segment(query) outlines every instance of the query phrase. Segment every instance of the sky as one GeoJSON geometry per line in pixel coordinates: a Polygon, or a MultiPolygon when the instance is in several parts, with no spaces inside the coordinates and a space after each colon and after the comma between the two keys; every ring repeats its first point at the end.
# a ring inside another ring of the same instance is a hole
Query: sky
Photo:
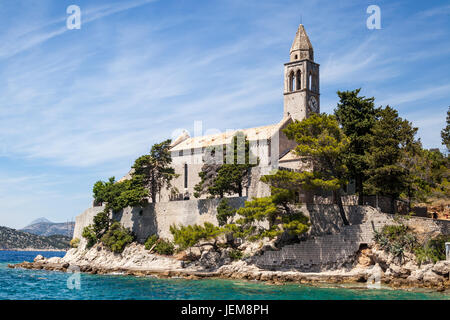
{"type": "Polygon", "coordinates": [[[448,1],[406,1],[232,0],[69,0],[0,0],[0,225],[20,229],[36,218],[45,217],[56,222],[71,220],[91,205],[93,183],[114,176],[118,179],[127,173],[136,158],[148,152],[152,144],[172,137],[182,129],[192,132],[195,121],[202,121],[204,131],[215,129],[222,131],[273,124],[281,120],[283,109],[283,64],[289,61],[289,51],[299,23],[303,23],[314,48],[315,60],[320,66],[321,112],[332,113],[338,102],[336,91],[362,88],[361,95],[374,98],[377,106],[391,105],[418,128],[418,136],[426,148],[442,148],[440,135],[450,101],[450,5],[448,1]],[[68,5],[77,5],[81,10],[81,29],[68,29],[66,25],[68,5]],[[366,12],[368,5],[378,5],[381,12],[381,29],[367,29],[366,21],[370,15],[366,12]]]}

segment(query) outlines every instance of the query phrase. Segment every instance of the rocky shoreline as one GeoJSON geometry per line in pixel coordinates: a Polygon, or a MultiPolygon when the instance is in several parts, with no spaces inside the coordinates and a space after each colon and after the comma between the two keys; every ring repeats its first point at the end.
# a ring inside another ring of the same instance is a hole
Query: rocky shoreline
{"type": "Polygon", "coordinates": [[[13,248],[9,249],[0,249],[0,251],[18,251],[35,252],[66,252],[69,250],[59,249],[45,249],[27,248],[13,248]]]}
{"type": "MultiPolygon", "coordinates": [[[[162,256],[150,253],[140,244],[132,244],[121,254],[111,252],[101,246],[96,246],[89,250],[70,249],[64,258],[55,257],[48,259],[38,255],[33,262],[25,262],[8,266],[12,268],[19,268],[68,272],[81,272],[95,274],[118,274],[138,276],[152,276],[160,278],[179,278],[192,279],[213,278],[251,280],[280,285],[287,283],[294,283],[311,285],[326,284],[351,284],[364,285],[368,287],[387,286],[397,289],[413,289],[424,288],[442,292],[449,292],[450,286],[449,275],[450,261],[441,261],[435,264],[422,265],[418,268],[410,265],[400,267],[393,264],[383,271],[382,264],[364,265],[360,256],[359,261],[353,268],[310,273],[288,270],[266,270],[260,269],[251,263],[249,259],[234,261],[228,260],[223,264],[215,268],[205,268],[205,265],[185,261],[177,257],[162,256]]],[[[208,251],[204,255],[208,255],[208,251]]]]}

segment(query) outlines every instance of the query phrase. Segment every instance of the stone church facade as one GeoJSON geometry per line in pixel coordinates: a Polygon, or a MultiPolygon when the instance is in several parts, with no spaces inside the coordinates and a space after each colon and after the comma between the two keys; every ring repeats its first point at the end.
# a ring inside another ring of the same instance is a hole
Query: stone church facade
{"type": "Polygon", "coordinates": [[[185,200],[194,198],[194,187],[200,180],[199,174],[203,165],[205,151],[211,147],[218,151],[231,142],[233,137],[238,131],[243,132],[249,141],[251,154],[259,158],[259,164],[251,170],[248,184],[245,189],[243,196],[250,198],[270,195],[270,188],[259,180],[260,176],[269,173],[272,169],[285,168],[292,170],[300,170],[302,165],[299,159],[292,151],[296,143],[288,139],[282,131],[287,125],[295,120],[301,121],[314,112],[320,114],[319,64],[314,62],[314,51],[308,36],[303,25],[300,25],[295,36],[290,52],[290,61],[284,64],[284,106],[282,119],[277,123],[271,125],[197,137],[190,137],[186,131],[173,141],[170,149],[173,161],[172,165],[179,177],[175,179],[172,184],[178,191],[174,194],[167,190],[161,194],[160,201],[185,200]]]}

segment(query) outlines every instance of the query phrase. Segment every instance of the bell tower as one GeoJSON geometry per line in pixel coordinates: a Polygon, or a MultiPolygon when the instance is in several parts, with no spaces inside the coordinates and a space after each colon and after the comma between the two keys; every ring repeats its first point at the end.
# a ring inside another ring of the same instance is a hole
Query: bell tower
{"type": "Polygon", "coordinates": [[[301,23],[298,29],[290,51],[290,61],[284,65],[284,117],[289,115],[295,120],[302,120],[307,117],[313,112],[320,113],[319,72],[319,64],[314,62],[314,51],[308,36],[303,25],[301,23]]]}

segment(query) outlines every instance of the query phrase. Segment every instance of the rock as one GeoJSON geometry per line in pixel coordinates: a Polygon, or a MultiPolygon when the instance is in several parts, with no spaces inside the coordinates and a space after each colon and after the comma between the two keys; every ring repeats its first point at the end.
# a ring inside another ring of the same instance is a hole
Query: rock
{"type": "Polygon", "coordinates": [[[53,264],[57,264],[61,262],[62,259],[59,257],[54,257],[47,259],[47,263],[53,264]]]}
{"type": "Polygon", "coordinates": [[[411,272],[411,273],[407,278],[408,281],[411,282],[418,282],[422,280],[423,278],[424,271],[419,269],[416,270],[411,272]]]}
{"type": "Polygon", "coordinates": [[[433,272],[441,276],[447,277],[449,276],[450,268],[450,261],[440,261],[436,263],[431,269],[433,272]]]}
{"type": "Polygon", "coordinates": [[[423,275],[423,280],[424,282],[428,282],[434,284],[436,284],[444,281],[444,278],[441,276],[435,273],[431,270],[427,270],[423,275]]]}
{"type": "Polygon", "coordinates": [[[389,268],[386,273],[395,277],[407,278],[409,276],[410,272],[410,271],[399,266],[394,264],[392,264],[389,268]]]}
{"type": "Polygon", "coordinates": [[[34,259],[34,262],[42,261],[46,259],[41,255],[37,255],[34,259]]]}
{"type": "Polygon", "coordinates": [[[369,249],[368,248],[360,251],[358,255],[357,260],[358,265],[365,267],[367,267],[373,264],[373,260],[372,257],[373,255],[371,249],[369,249]]]}
{"type": "Polygon", "coordinates": [[[220,261],[220,255],[218,252],[212,251],[204,251],[201,256],[199,260],[201,266],[207,269],[210,269],[217,268],[220,261]]]}

